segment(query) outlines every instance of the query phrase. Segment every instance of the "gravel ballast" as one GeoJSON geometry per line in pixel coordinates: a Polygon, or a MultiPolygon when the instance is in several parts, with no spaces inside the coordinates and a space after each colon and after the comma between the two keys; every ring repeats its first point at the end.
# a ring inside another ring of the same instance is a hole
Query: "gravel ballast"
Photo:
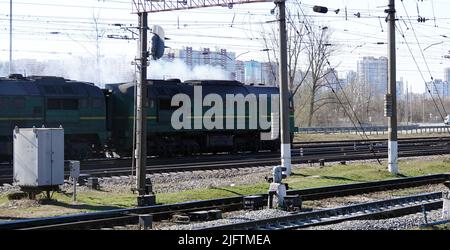
{"type": "Polygon", "coordinates": [[[231,224],[246,222],[256,220],[266,219],[284,216],[291,214],[290,212],[274,209],[262,209],[264,210],[248,211],[238,211],[228,214],[226,218],[218,220],[198,223],[193,223],[185,225],[174,225],[166,227],[155,227],[155,229],[166,230],[187,230],[200,229],[208,227],[216,226],[220,225],[231,224]]]}
{"type": "MultiPolygon", "coordinates": [[[[378,220],[361,220],[347,221],[336,224],[320,226],[305,228],[307,230],[404,230],[417,229],[420,225],[425,223],[425,218],[423,212],[414,214],[393,218],[378,220]]],[[[441,210],[436,210],[427,212],[427,219],[429,223],[432,222],[441,220],[441,210]]]]}
{"type": "MultiPolygon", "coordinates": [[[[310,210],[319,210],[362,203],[382,200],[422,193],[427,193],[447,191],[448,189],[441,183],[436,185],[429,185],[413,188],[397,190],[393,190],[341,197],[337,197],[319,200],[309,201],[305,201],[303,207],[303,211],[310,210]]],[[[425,222],[423,213],[419,213],[400,217],[382,220],[362,220],[348,221],[333,225],[312,227],[305,229],[332,230],[348,230],[352,229],[359,230],[373,230],[384,229],[388,230],[411,229],[416,227],[425,222]]],[[[265,219],[289,215],[291,212],[272,209],[266,209],[254,211],[237,211],[224,214],[224,219],[207,222],[193,222],[187,225],[178,225],[171,223],[164,222],[155,224],[155,229],[170,230],[184,230],[199,229],[212,226],[229,224],[234,223],[247,222],[252,220],[265,219]]],[[[429,222],[440,220],[441,210],[433,211],[427,213],[427,217],[429,222]]]]}

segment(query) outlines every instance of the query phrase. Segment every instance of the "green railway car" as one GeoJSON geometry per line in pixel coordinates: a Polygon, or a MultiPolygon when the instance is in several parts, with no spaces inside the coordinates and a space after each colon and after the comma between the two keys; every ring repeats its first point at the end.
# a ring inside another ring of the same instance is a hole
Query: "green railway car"
{"type": "MultiPolygon", "coordinates": [[[[253,116],[249,112],[250,107],[246,105],[245,112],[230,118],[235,125],[233,129],[228,128],[225,120],[229,119],[224,108],[222,116],[223,120],[223,129],[195,128],[195,122],[202,119],[209,107],[202,107],[201,114],[195,114],[193,102],[191,106],[190,128],[175,129],[171,122],[173,112],[179,107],[171,107],[171,99],[178,94],[184,94],[194,100],[194,90],[196,86],[201,86],[202,91],[201,96],[202,101],[207,94],[216,94],[226,101],[226,94],[241,94],[245,96],[251,94],[258,96],[262,94],[270,96],[279,92],[278,88],[272,87],[244,85],[236,81],[191,81],[181,82],[177,80],[149,80],[148,90],[147,131],[148,152],[152,155],[163,155],[183,154],[187,155],[203,152],[222,152],[255,151],[262,149],[278,150],[280,146],[280,139],[260,141],[260,133],[268,131],[257,128],[249,130],[249,117],[253,116]],[[237,128],[237,122],[240,117],[245,117],[245,129],[237,128]]],[[[132,151],[135,83],[125,83],[123,84],[112,84],[105,86],[111,93],[107,101],[112,106],[109,112],[112,138],[111,145],[115,145],[114,150],[122,155],[129,155],[132,151]]],[[[294,129],[293,114],[291,111],[291,129],[294,129]]],[[[267,104],[270,108],[270,98],[267,104]]]]}
{"type": "Polygon", "coordinates": [[[12,132],[15,126],[22,128],[39,127],[63,127],[65,135],[65,159],[83,159],[102,152],[108,135],[106,128],[106,109],[105,98],[102,90],[91,83],[72,81],[60,77],[38,76],[24,77],[20,75],[13,75],[8,78],[0,78],[0,155],[7,158],[12,156],[12,132]]]}

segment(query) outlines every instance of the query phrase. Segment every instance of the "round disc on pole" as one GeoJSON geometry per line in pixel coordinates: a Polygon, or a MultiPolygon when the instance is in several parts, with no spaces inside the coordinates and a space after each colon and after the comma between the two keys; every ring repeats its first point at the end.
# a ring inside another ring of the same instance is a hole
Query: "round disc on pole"
{"type": "Polygon", "coordinates": [[[153,25],[152,29],[152,33],[158,36],[163,40],[165,40],[165,33],[162,27],[158,25],[153,25]]]}
{"type": "Polygon", "coordinates": [[[150,50],[152,58],[155,60],[159,59],[164,55],[165,43],[165,36],[164,31],[162,27],[157,25],[153,25],[152,32],[154,35],[151,40],[151,50],[150,50]]]}

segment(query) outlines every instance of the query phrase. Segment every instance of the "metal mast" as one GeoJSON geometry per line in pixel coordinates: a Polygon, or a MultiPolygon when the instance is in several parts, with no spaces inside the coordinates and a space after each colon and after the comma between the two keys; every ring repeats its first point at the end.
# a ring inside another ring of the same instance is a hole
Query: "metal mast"
{"type": "Polygon", "coordinates": [[[9,33],[9,74],[12,74],[12,55],[12,0],[10,0],[10,15],[9,22],[10,20],[9,33]]]}
{"type": "Polygon", "coordinates": [[[387,113],[389,125],[388,131],[389,135],[388,140],[388,168],[391,173],[396,174],[398,173],[398,155],[397,132],[397,115],[396,80],[396,51],[395,28],[395,0],[389,0],[389,4],[386,13],[388,13],[388,86],[388,90],[386,98],[387,103],[387,113]]]}
{"type": "MultiPolygon", "coordinates": [[[[184,0],[186,1],[170,0],[153,1],[143,0],[132,0],[132,6],[133,12],[139,15],[139,58],[137,58],[139,71],[137,85],[136,97],[135,140],[135,144],[133,148],[133,161],[135,164],[137,179],[136,189],[139,193],[138,204],[142,205],[148,202],[148,191],[146,187],[146,177],[145,173],[146,163],[146,124],[147,86],[147,61],[148,53],[147,51],[148,13],[209,7],[224,7],[233,8],[233,4],[238,4],[262,2],[270,2],[273,0],[184,0]]],[[[280,51],[281,58],[280,69],[280,74],[282,79],[280,83],[281,121],[282,165],[287,168],[287,174],[290,174],[291,169],[290,150],[289,113],[289,95],[287,87],[287,52],[286,31],[285,8],[285,0],[276,0],[275,3],[280,9],[280,40],[281,44],[280,51]]]]}
{"type": "Polygon", "coordinates": [[[282,167],[286,168],[286,175],[290,176],[291,172],[291,155],[290,132],[289,115],[290,117],[289,106],[289,90],[288,86],[287,63],[287,44],[286,29],[285,6],[285,0],[276,0],[275,3],[279,9],[279,32],[280,52],[279,50],[280,60],[279,70],[280,76],[279,86],[280,96],[280,118],[281,140],[281,161],[282,167]]]}
{"type": "Polygon", "coordinates": [[[138,49],[139,49],[137,61],[138,61],[138,74],[136,88],[136,110],[134,139],[135,143],[133,153],[134,162],[135,166],[133,166],[136,170],[136,189],[138,192],[138,205],[150,205],[155,202],[150,200],[146,196],[149,190],[146,190],[146,168],[147,146],[147,101],[147,66],[148,58],[147,44],[148,22],[147,18],[148,14],[147,12],[138,12],[139,22],[139,44],[138,49]]]}

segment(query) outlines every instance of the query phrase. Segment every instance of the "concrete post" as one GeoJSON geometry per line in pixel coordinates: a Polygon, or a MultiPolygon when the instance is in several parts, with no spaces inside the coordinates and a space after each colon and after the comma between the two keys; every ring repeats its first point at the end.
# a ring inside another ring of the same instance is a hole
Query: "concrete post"
{"type": "Polygon", "coordinates": [[[388,95],[391,99],[391,113],[388,117],[389,124],[388,133],[388,168],[390,173],[397,174],[398,172],[398,154],[397,131],[397,116],[396,93],[396,56],[395,25],[395,0],[389,0],[389,8],[384,12],[388,13],[388,50],[389,54],[388,65],[388,95]]]}
{"type": "Polygon", "coordinates": [[[282,183],[281,184],[283,177],[283,170],[281,166],[275,166],[272,171],[273,175],[273,182],[270,184],[269,189],[269,208],[275,207],[278,208],[284,208],[285,205],[284,198],[286,195],[286,185],[282,183]],[[275,206],[272,205],[275,204],[275,206]]]}
{"type": "Polygon", "coordinates": [[[76,178],[72,177],[73,185],[73,202],[76,202],[76,187],[78,182],[78,178],[76,178]]]}
{"type": "Polygon", "coordinates": [[[279,7],[279,38],[280,48],[279,53],[280,63],[279,67],[280,76],[279,80],[280,98],[280,113],[281,135],[281,165],[286,168],[286,175],[291,175],[291,153],[290,130],[289,118],[290,114],[289,109],[289,89],[288,85],[287,62],[287,40],[286,29],[285,6],[285,0],[275,0],[275,4],[279,7]]]}
{"type": "Polygon", "coordinates": [[[444,184],[448,189],[447,191],[443,192],[443,204],[442,215],[442,219],[450,219],[450,181],[446,181],[444,184]]]}

